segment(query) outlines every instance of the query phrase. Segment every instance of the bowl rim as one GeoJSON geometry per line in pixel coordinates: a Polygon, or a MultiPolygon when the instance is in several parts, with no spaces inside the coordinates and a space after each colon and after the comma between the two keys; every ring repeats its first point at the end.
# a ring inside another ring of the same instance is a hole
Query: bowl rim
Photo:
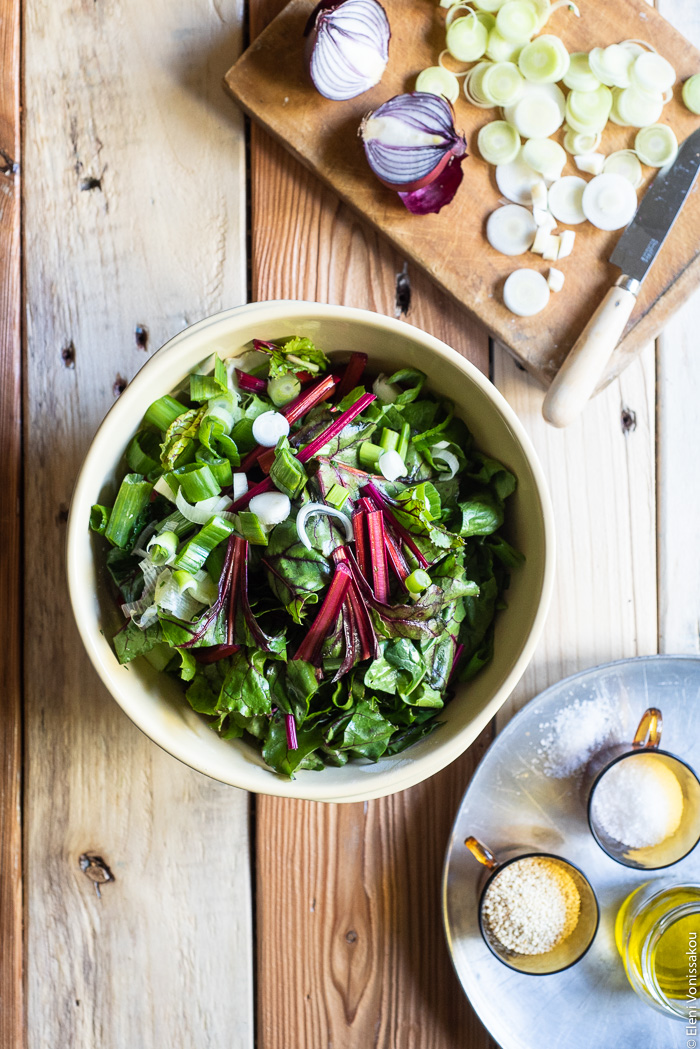
{"type": "Polygon", "coordinates": [[[91,663],[107,689],[130,720],[159,747],[192,768],[216,780],[260,794],[308,800],[349,803],[374,799],[404,790],[436,774],[461,755],[473,743],[512,693],[533,655],[546,621],[554,586],[555,562],[555,533],[553,509],[545,476],[534,446],[517,415],[491,380],[465,357],[439,339],[404,321],[361,308],[296,300],[276,299],[239,305],[208,316],[183,329],[156,350],[142,366],[106,414],[91,441],[77,476],[70,504],[66,541],[66,570],[70,600],[78,631],[91,663]],[[91,469],[99,454],[99,440],[110,429],[112,416],[141,396],[141,390],[165,355],[186,358],[190,340],[209,329],[241,318],[242,322],[272,312],[274,319],[344,321],[369,325],[419,343],[432,353],[456,366],[481,390],[511,430],[531,470],[542,515],[543,563],[540,600],[526,640],[510,671],[488,701],[463,730],[434,751],[385,772],[377,771],[346,786],[330,789],[321,782],[322,773],[300,773],[291,781],[269,770],[269,781],[259,782],[259,765],[249,772],[244,766],[226,779],[202,762],[194,763],[187,747],[165,734],[153,736],[139,716],[138,702],[130,702],[127,689],[116,683],[98,648],[99,623],[85,612],[77,568],[84,555],[85,535],[83,509],[93,504],[94,482],[91,469]]]}

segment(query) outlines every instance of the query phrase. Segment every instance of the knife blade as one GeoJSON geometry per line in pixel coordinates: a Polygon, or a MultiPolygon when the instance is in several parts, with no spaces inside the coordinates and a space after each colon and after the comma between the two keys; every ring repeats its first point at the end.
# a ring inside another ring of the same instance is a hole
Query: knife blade
{"type": "Polygon", "coordinates": [[[610,258],[610,262],[621,268],[622,273],[589,320],[555,377],[545,397],[542,411],[546,420],[555,426],[564,427],[578,415],[595,389],[602,373],[625,328],[634,307],[641,286],[690,193],[700,170],[700,129],[696,129],[681,145],[673,162],[660,170],[644,196],[633,218],[621,236],[610,258]]]}
{"type": "Polygon", "coordinates": [[[621,236],[610,258],[610,262],[619,267],[623,274],[641,283],[647,274],[676,219],[700,171],[700,127],[682,143],[675,159],[671,164],[659,171],[643,198],[634,217],[621,236]]]}

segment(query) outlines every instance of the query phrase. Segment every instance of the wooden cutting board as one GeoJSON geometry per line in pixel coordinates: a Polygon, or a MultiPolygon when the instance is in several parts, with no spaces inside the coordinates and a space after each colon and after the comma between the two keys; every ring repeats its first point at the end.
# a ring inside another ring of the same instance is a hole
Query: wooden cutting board
{"type": "MultiPolygon", "coordinates": [[[[566,276],[565,287],[538,316],[527,319],[514,317],[502,304],[502,285],[509,272],[523,265],[546,272],[550,265],[531,253],[513,259],[496,253],[485,240],[484,227],[488,214],[500,204],[493,169],[478,156],[475,138],[479,128],[498,115],[496,111],[476,109],[461,97],[456,106],[456,126],[466,134],[471,156],[464,162],[464,180],[453,202],[436,215],[409,215],[396,194],[376,181],[367,164],[357,130],[363,116],[397,93],[412,90],[417,72],[434,63],[444,43],[445,11],[432,0],[383,0],[392,28],[389,65],[379,86],[348,102],[332,102],[319,95],[308,80],[303,55],[303,31],[314,0],[292,0],[227,73],[225,84],[237,103],[324,181],[481,322],[544,386],[548,384],[600,299],[620,272],[607,261],[620,234],[600,232],[586,223],[577,226],[573,254],[558,264],[566,276]]],[[[700,70],[700,52],[643,0],[581,0],[581,18],[564,8],[553,13],[546,30],[560,36],[570,51],[585,50],[630,38],[650,41],[675,67],[678,77],[673,100],[664,108],[661,120],[672,126],[680,142],[700,124],[700,119],[683,106],[680,95],[682,80],[700,70]]],[[[700,282],[700,189],[696,186],[645,282],[632,318],[601,385],[615,377],[638,351],[659,332],[670,315],[700,282]]],[[[607,125],[600,150],[607,153],[634,145],[635,129],[607,125]]],[[[656,172],[647,167],[640,196],[656,172]]],[[[570,157],[563,174],[579,174],[570,157]]]]}

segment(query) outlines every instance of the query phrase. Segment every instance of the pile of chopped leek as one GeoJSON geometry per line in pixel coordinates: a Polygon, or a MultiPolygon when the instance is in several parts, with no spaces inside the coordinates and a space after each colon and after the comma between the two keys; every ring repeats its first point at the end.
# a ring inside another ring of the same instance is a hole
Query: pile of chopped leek
{"type": "Polygon", "coordinates": [[[93,505],[89,525],[105,539],[105,565],[118,593],[124,623],[111,640],[120,663],[141,657],[185,682],[187,700],[225,738],[243,738],[259,747],[267,764],[282,775],[400,752],[434,729],[457,680],[468,681],[492,658],[495,616],[512,569],[523,559],[500,534],[515,479],[505,467],[479,452],[452,406],[425,391],[425,374],[410,368],[368,379],[366,354],[357,352],[331,372],[329,359],[307,339],[295,337],[277,342],[256,340],[246,357],[224,362],[219,356],[190,377],[188,388],[154,401],[127,447],[125,470],[111,505],[93,505]]]}
{"type": "MultiPolygon", "coordinates": [[[[478,109],[501,109],[501,117],[482,126],[477,141],[480,156],[494,167],[498,191],[511,203],[494,210],[487,223],[487,240],[494,250],[513,257],[530,251],[551,264],[572,255],[576,231],[567,228],[557,233],[557,225],[575,226],[585,221],[602,230],[620,230],[632,220],[638,204],[636,191],[643,182],[643,166],[661,168],[673,162],[679,146],[672,128],[660,121],[665,104],[672,98],[676,75],[673,66],[648,43],[631,39],[570,54],[558,35],[543,32],[552,13],[563,7],[579,18],[579,8],[569,0],[472,0],[468,3],[440,0],[440,7],[446,8],[446,46],[435,65],[417,75],[416,90],[439,93],[455,105],[463,79],[463,96],[478,109]],[[608,122],[637,129],[631,147],[604,155],[599,148],[608,122]],[[581,175],[562,175],[570,153],[581,175]],[[551,137],[562,129],[562,144],[551,137]]],[[[551,266],[546,277],[534,269],[518,269],[511,274],[504,286],[504,303],[515,315],[530,316],[545,308],[551,291],[562,290],[564,271],[551,266]]],[[[692,112],[700,113],[700,77],[699,73],[683,84],[683,101],[692,112]]]]}

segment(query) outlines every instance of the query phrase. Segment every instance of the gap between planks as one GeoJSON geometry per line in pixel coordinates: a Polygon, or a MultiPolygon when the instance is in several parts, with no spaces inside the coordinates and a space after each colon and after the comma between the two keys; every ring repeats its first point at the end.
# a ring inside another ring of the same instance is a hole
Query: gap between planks
{"type": "Polygon", "coordinates": [[[23,962],[21,802],[22,721],[21,556],[21,252],[20,215],[20,0],[0,0],[0,446],[2,453],[0,472],[0,550],[0,588],[7,610],[3,633],[3,655],[0,676],[0,941],[4,947],[0,969],[0,1045],[9,1049],[22,1049],[25,1043],[23,1004],[23,962]]]}

